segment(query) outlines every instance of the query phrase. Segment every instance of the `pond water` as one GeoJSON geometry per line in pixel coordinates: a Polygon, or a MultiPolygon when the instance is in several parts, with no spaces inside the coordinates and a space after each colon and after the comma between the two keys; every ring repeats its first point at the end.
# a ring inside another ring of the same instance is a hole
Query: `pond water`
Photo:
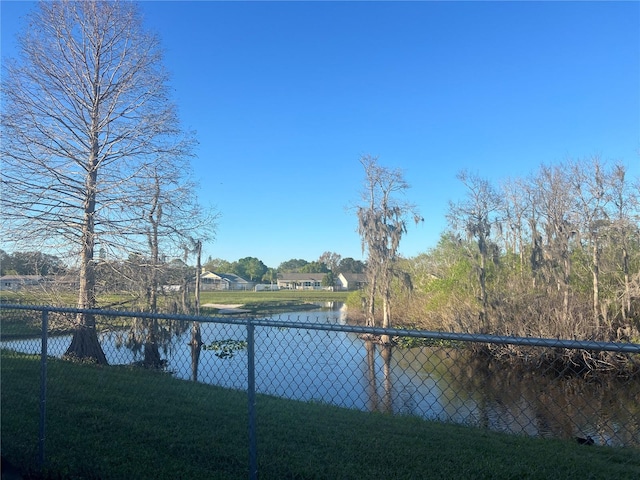
{"type": "MultiPolygon", "coordinates": [[[[256,392],[290,399],[318,402],[369,411],[382,411],[483,427],[498,431],[535,436],[568,438],[575,437],[592,437],[595,443],[614,446],[640,445],[640,381],[612,381],[588,382],[578,378],[562,379],[502,367],[497,368],[460,350],[440,347],[425,347],[409,349],[382,347],[350,333],[271,327],[255,327],[255,373],[256,392]]],[[[176,377],[241,390],[247,389],[247,353],[242,343],[246,338],[246,326],[240,325],[200,323],[203,347],[194,357],[189,328],[174,329],[160,352],[167,369],[176,377]],[[206,347],[228,345],[224,351],[206,347]]],[[[119,331],[101,335],[101,344],[110,364],[130,364],[142,359],[142,349],[127,348],[127,332],[119,331]]],[[[337,306],[332,309],[289,313],[274,318],[293,322],[345,323],[345,310],[337,306]]],[[[71,336],[50,337],[48,343],[49,355],[60,356],[67,350],[71,336]]],[[[3,347],[33,353],[34,340],[1,342],[3,347]]]]}

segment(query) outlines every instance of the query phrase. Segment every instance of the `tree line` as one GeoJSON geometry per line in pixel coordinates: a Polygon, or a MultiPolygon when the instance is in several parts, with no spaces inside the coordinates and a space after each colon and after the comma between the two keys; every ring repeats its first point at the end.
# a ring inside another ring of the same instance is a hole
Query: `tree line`
{"type": "Polygon", "coordinates": [[[256,257],[245,257],[235,261],[229,261],[222,259],[209,257],[203,265],[204,269],[217,273],[231,273],[254,282],[273,283],[277,281],[278,274],[287,273],[325,273],[336,276],[340,273],[363,273],[365,269],[365,263],[350,257],[343,258],[339,253],[326,251],[317,260],[309,261],[302,259],[290,259],[282,262],[275,268],[269,267],[256,257]]]}
{"type": "Polygon", "coordinates": [[[411,275],[415,288],[410,299],[406,294],[402,302],[411,309],[413,320],[430,328],[509,335],[600,340],[640,340],[640,181],[630,177],[621,163],[608,165],[597,157],[553,165],[543,165],[527,178],[509,179],[495,185],[475,174],[461,171],[459,178],[466,188],[466,197],[458,202],[451,202],[448,216],[449,230],[443,234],[437,246],[426,253],[401,263],[411,275]]]}
{"type": "Polygon", "coordinates": [[[37,251],[29,251],[8,253],[0,248],[0,275],[38,275],[43,276],[64,274],[67,270],[65,263],[57,256],[37,251]]]}
{"type": "MultiPolygon", "coordinates": [[[[467,192],[462,200],[449,202],[448,227],[435,248],[413,258],[401,258],[396,251],[410,219],[421,220],[414,206],[398,197],[408,188],[401,172],[381,167],[375,158],[365,156],[361,161],[365,169],[363,200],[357,210],[363,251],[367,253],[368,295],[351,304],[357,309],[362,299],[366,305],[364,315],[368,324],[390,327],[392,311],[394,323],[436,330],[514,336],[628,342],[640,343],[640,178],[631,178],[623,163],[608,164],[597,157],[542,166],[526,178],[508,179],[496,185],[474,173],[463,171],[457,175],[467,192]],[[374,308],[375,303],[382,303],[382,315],[374,308]]],[[[544,354],[522,347],[491,346],[476,344],[472,345],[495,358],[517,360],[537,365],[557,362],[573,371],[607,370],[623,375],[634,368],[625,357],[614,353],[558,350],[544,354]]],[[[382,336],[383,351],[392,344],[392,339],[382,336]]]]}
{"type": "MultiPolygon", "coordinates": [[[[179,258],[168,259],[162,254],[156,261],[139,253],[130,253],[126,259],[108,259],[101,253],[96,260],[96,280],[97,290],[101,293],[133,292],[141,289],[150,289],[153,282],[149,280],[152,268],[156,270],[156,283],[159,288],[170,286],[180,286],[194,281],[196,267],[179,258]]],[[[349,257],[342,258],[339,253],[326,251],[316,260],[292,259],[282,262],[275,268],[269,267],[256,257],[244,257],[234,262],[210,257],[201,266],[206,270],[217,273],[230,273],[257,283],[275,283],[279,274],[286,273],[323,273],[330,274],[334,277],[341,273],[365,273],[366,263],[349,257]]],[[[0,249],[0,275],[58,275],[67,273],[71,276],[79,274],[78,270],[67,265],[58,256],[36,251],[19,251],[8,253],[0,249]]]]}

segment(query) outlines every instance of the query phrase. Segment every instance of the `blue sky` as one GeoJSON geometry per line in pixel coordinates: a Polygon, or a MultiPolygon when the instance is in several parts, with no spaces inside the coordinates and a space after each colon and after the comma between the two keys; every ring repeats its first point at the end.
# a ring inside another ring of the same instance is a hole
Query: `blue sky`
{"type": "MultiPolygon", "coordinates": [[[[357,204],[364,174],[358,158],[365,153],[378,156],[382,165],[402,169],[411,187],[405,198],[418,206],[426,220],[423,225],[411,226],[399,249],[408,258],[432,248],[446,227],[447,202],[461,200],[464,192],[455,175],[465,168],[493,181],[528,175],[540,166],[599,154],[604,160],[625,162],[634,176],[640,175],[640,2],[194,2],[141,2],[146,27],[158,33],[166,50],[165,63],[172,75],[171,84],[184,126],[198,131],[199,146],[193,166],[201,184],[200,203],[213,205],[221,212],[216,241],[205,246],[205,254],[231,261],[254,255],[272,268],[293,257],[314,261],[326,250],[362,260],[355,213],[349,207],[357,204]]],[[[1,1],[2,56],[13,55],[20,16],[31,8],[32,3],[1,1]]]]}

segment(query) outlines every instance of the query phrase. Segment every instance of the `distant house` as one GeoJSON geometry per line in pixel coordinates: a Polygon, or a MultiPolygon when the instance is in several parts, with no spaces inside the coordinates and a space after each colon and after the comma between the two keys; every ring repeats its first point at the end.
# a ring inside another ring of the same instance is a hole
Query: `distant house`
{"type": "Polygon", "coordinates": [[[366,274],[352,273],[340,273],[336,280],[336,288],[340,290],[356,290],[363,289],[366,285],[368,283],[366,274]]]}
{"type": "Polygon", "coordinates": [[[80,282],[78,275],[63,275],[61,276],[55,276],[53,280],[56,288],[74,291],[75,290],[79,289],[80,282]]]}
{"type": "Polygon", "coordinates": [[[59,290],[77,290],[79,287],[79,277],[71,275],[49,276],[31,275],[5,275],[0,278],[0,290],[11,291],[40,287],[44,287],[59,290]]]}
{"type": "Polygon", "coordinates": [[[277,282],[277,286],[281,289],[306,290],[318,290],[323,288],[322,283],[326,273],[283,273],[278,275],[277,282]]]}
{"type": "Polygon", "coordinates": [[[0,290],[8,290],[13,291],[28,288],[36,287],[42,285],[46,280],[45,276],[35,275],[6,275],[0,277],[0,290]]]}
{"type": "Polygon", "coordinates": [[[203,271],[200,276],[200,291],[227,290],[252,290],[256,284],[234,274],[226,273],[217,273],[204,270],[203,271]]]}

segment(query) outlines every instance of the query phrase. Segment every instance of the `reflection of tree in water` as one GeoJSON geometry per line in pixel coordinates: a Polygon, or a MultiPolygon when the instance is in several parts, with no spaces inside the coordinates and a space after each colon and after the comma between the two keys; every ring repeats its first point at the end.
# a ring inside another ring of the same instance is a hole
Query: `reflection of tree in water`
{"type": "Polygon", "coordinates": [[[375,363],[376,346],[374,342],[370,340],[365,340],[365,346],[367,358],[367,394],[369,402],[368,407],[370,411],[378,411],[379,400],[378,399],[377,385],[375,363]]]}
{"type": "Polygon", "coordinates": [[[368,410],[394,413],[423,415],[428,418],[459,422],[498,431],[540,437],[593,439],[596,444],[616,446],[640,445],[640,379],[624,379],[602,376],[587,380],[575,376],[566,378],[550,372],[546,374],[488,359],[464,349],[438,346],[407,349],[395,347],[391,349],[365,340],[366,362],[365,382],[368,410]]]}
{"type": "Polygon", "coordinates": [[[193,322],[191,328],[191,338],[189,343],[190,347],[191,355],[191,362],[192,380],[197,383],[198,379],[198,371],[200,355],[203,344],[201,334],[200,322],[193,322]]]}
{"type": "Polygon", "coordinates": [[[377,343],[370,339],[365,339],[365,346],[367,358],[367,389],[368,407],[370,411],[379,411],[387,413],[393,413],[393,394],[391,372],[392,347],[390,344],[380,345],[380,354],[383,361],[383,378],[384,394],[382,399],[380,399],[377,385],[376,366],[376,361],[377,343]]]}
{"type": "Polygon", "coordinates": [[[142,360],[136,363],[147,368],[159,369],[166,367],[166,360],[162,359],[161,352],[166,356],[172,347],[174,340],[187,331],[188,327],[188,323],[183,321],[134,318],[126,331],[120,333],[116,339],[116,347],[124,346],[133,352],[136,358],[142,356],[142,360]]]}
{"type": "Polygon", "coordinates": [[[551,372],[544,374],[522,368],[512,367],[506,364],[473,355],[455,352],[455,361],[447,362],[446,381],[454,391],[475,400],[478,410],[476,419],[478,425],[491,429],[531,435],[563,438],[592,437],[597,444],[612,445],[638,445],[640,440],[640,380],[621,379],[604,375],[587,380],[576,377],[563,378],[551,372]]]}

